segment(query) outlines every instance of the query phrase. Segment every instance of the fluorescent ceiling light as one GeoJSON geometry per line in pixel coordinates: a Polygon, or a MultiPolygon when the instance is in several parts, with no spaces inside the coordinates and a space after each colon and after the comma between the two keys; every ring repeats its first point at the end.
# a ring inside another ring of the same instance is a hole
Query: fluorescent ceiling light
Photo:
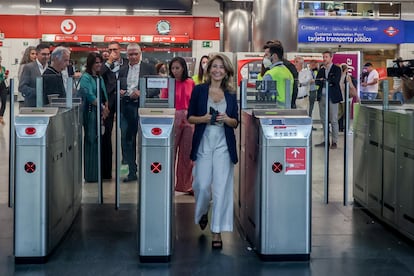
{"type": "Polygon", "coordinates": [[[135,9],[132,11],[137,12],[153,13],[158,13],[159,10],[155,9],[135,9]]]}
{"type": "Polygon", "coordinates": [[[104,8],[100,9],[100,11],[105,12],[124,12],[128,11],[126,9],[118,8],[104,8]]]}
{"type": "Polygon", "coordinates": [[[67,9],[63,8],[47,8],[41,7],[40,10],[43,11],[64,11],[67,9]]]}
{"type": "Polygon", "coordinates": [[[97,8],[74,8],[73,11],[85,12],[86,11],[99,12],[99,9],[97,8]]]}
{"type": "Polygon", "coordinates": [[[10,5],[10,8],[16,8],[20,9],[18,8],[31,9],[35,9],[36,7],[35,5],[31,5],[17,4],[14,4],[10,5]]]}
{"type": "Polygon", "coordinates": [[[182,10],[165,10],[163,9],[158,11],[161,13],[185,13],[188,11],[182,10]]]}

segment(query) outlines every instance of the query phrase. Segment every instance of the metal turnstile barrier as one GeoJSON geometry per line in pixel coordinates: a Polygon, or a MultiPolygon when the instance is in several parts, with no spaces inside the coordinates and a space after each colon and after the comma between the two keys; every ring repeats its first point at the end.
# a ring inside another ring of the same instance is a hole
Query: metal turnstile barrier
{"type": "Polygon", "coordinates": [[[311,248],[311,133],[312,123],[311,118],[307,116],[306,111],[296,110],[254,110],[252,114],[255,127],[258,133],[258,145],[248,145],[246,154],[255,154],[251,151],[257,146],[257,168],[253,171],[257,174],[247,179],[255,179],[255,197],[250,200],[251,207],[255,210],[253,216],[249,217],[246,223],[251,224],[252,234],[249,238],[253,244],[257,252],[262,259],[271,261],[290,260],[309,260],[311,248]]]}
{"type": "Polygon", "coordinates": [[[138,245],[139,255],[141,262],[169,262],[173,251],[174,210],[174,185],[175,181],[174,170],[174,125],[175,111],[174,107],[175,83],[173,80],[166,78],[162,79],[149,77],[145,79],[141,79],[141,97],[139,113],[139,136],[138,134],[139,166],[138,211],[138,245]],[[169,96],[167,101],[161,99],[161,103],[157,108],[157,101],[152,101],[145,97],[147,89],[159,89],[161,88],[169,88],[169,96]]]}
{"type": "Polygon", "coordinates": [[[66,108],[47,107],[43,108],[22,108],[19,115],[15,116],[16,143],[15,158],[15,191],[14,214],[14,249],[16,262],[45,262],[48,256],[60,241],[72,223],[80,207],[82,192],[82,181],[79,175],[82,166],[81,153],[81,135],[76,132],[80,130],[79,105],[70,109],[66,108]]]}
{"type": "MultiPolygon", "coordinates": [[[[308,115],[306,110],[288,109],[277,109],[285,106],[266,107],[263,103],[263,98],[257,97],[258,101],[250,100],[242,81],[241,90],[241,98],[240,167],[240,181],[238,189],[235,193],[235,214],[246,237],[252,244],[254,249],[264,261],[309,260],[311,248],[311,143],[312,120],[308,115]]],[[[286,93],[286,97],[291,94],[286,93]]]]}
{"type": "Polygon", "coordinates": [[[414,191],[414,186],[412,181],[414,174],[412,169],[414,162],[414,106],[406,104],[402,105],[398,102],[389,102],[387,106],[378,101],[368,101],[360,103],[358,115],[355,119],[354,138],[354,162],[353,191],[354,201],[383,222],[389,225],[410,239],[414,241],[414,208],[412,202],[414,191]]]}
{"type": "Polygon", "coordinates": [[[138,214],[139,228],[139,253],[141,261],[169,261],[172,253],[173,239],[172,231],[173,227],[173,221],[172,219],[173,213],[174,173],[174,164],[173,160],[174,148],[174,109],[167,109],[141,108],[139,111],[139,128],[140,136],[139,143],[140,155],[140,165],[139,208],[138,214]]]}

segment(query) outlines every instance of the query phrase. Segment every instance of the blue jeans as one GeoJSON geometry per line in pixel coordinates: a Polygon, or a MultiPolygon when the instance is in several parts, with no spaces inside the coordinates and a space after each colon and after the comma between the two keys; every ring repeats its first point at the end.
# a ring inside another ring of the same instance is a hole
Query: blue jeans
{"type": "Polygon", "coordinates": [[[392,98],[393,100],[397,100],[401,102],[402,103],[404,103],[404,99],[403,95],[401,91],[398,91],[394,93],[392,98]]]}
{"type": "Polygon", "coordinates": [[[131,101],[126,101],[122,100],[121,105],[121,115],[120,119],[121,137],[121,141],[122,155],[123,159],[127,162],[129,169],[129,176],[136,176],[137,170],[136,155],[137,147],[136,142],[138,127],[138,103],[131,101]]]}
{"type": "Polygon", "coordinates": [[[367,100],[374,100],[377,98],[377,94],[379,93],[371,92],[361,92],[360,99],[367,100]]]}

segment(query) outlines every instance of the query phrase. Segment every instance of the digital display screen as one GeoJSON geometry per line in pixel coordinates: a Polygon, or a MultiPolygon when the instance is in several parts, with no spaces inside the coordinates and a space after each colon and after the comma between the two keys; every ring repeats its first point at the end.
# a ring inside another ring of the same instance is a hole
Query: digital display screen
{"type": "Polygon", "coordinates": [[[272,125],[285,125],[285,121],[282,119],[272,119],[272,125]]]}

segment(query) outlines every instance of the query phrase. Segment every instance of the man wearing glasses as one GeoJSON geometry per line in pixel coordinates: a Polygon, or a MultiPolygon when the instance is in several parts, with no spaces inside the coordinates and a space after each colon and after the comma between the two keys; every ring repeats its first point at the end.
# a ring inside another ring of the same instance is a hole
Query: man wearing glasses
{"type": "Polygon", "coordinates": [[[29,107],[36,107],[36,79],[41,76],[48,66],[48,62],[50,57],[50,52],[49,45],[41,43],[36,48],[36,60],[32,62],[25,65],[22,72],[19,82],[19,87],[18,89],[24,97],[24,106],[29,107]]]}
{"type": "Polygon", "coordinates": [[[128,164],[129,170],[129,174],[122,182],[128,182],[137,180],[136,147],[136,139],[138,128],[138,112],[140,92],[139,87],[139,79],[146,75],[156,75],[155,67],[141,61],[141,47],[136,43],[132,43],[127,46],[128,65],[121,68],[119,72],[121,104],[120,118],[121,128],[121,143],[123,160],[128,164]]]}
{"type": "Polygon", "coordinates": [[[108,117],[104,120],[105,131],[102,137],[102,175],[103,179],[111,179],[112,165],[112,143],[111,139],[114,120],[114,116],[116,112],[116,101],[117,81],[119,77],[119,72],[121,68],[128,66],[127,61],[121,57],[121,48],[119,43],[115,41],[109,42],[108,48],[109,56],[105,63],[101,69],[101,75],[105,83],[106,89],[108,95],[109,113],[108,117]]]}

